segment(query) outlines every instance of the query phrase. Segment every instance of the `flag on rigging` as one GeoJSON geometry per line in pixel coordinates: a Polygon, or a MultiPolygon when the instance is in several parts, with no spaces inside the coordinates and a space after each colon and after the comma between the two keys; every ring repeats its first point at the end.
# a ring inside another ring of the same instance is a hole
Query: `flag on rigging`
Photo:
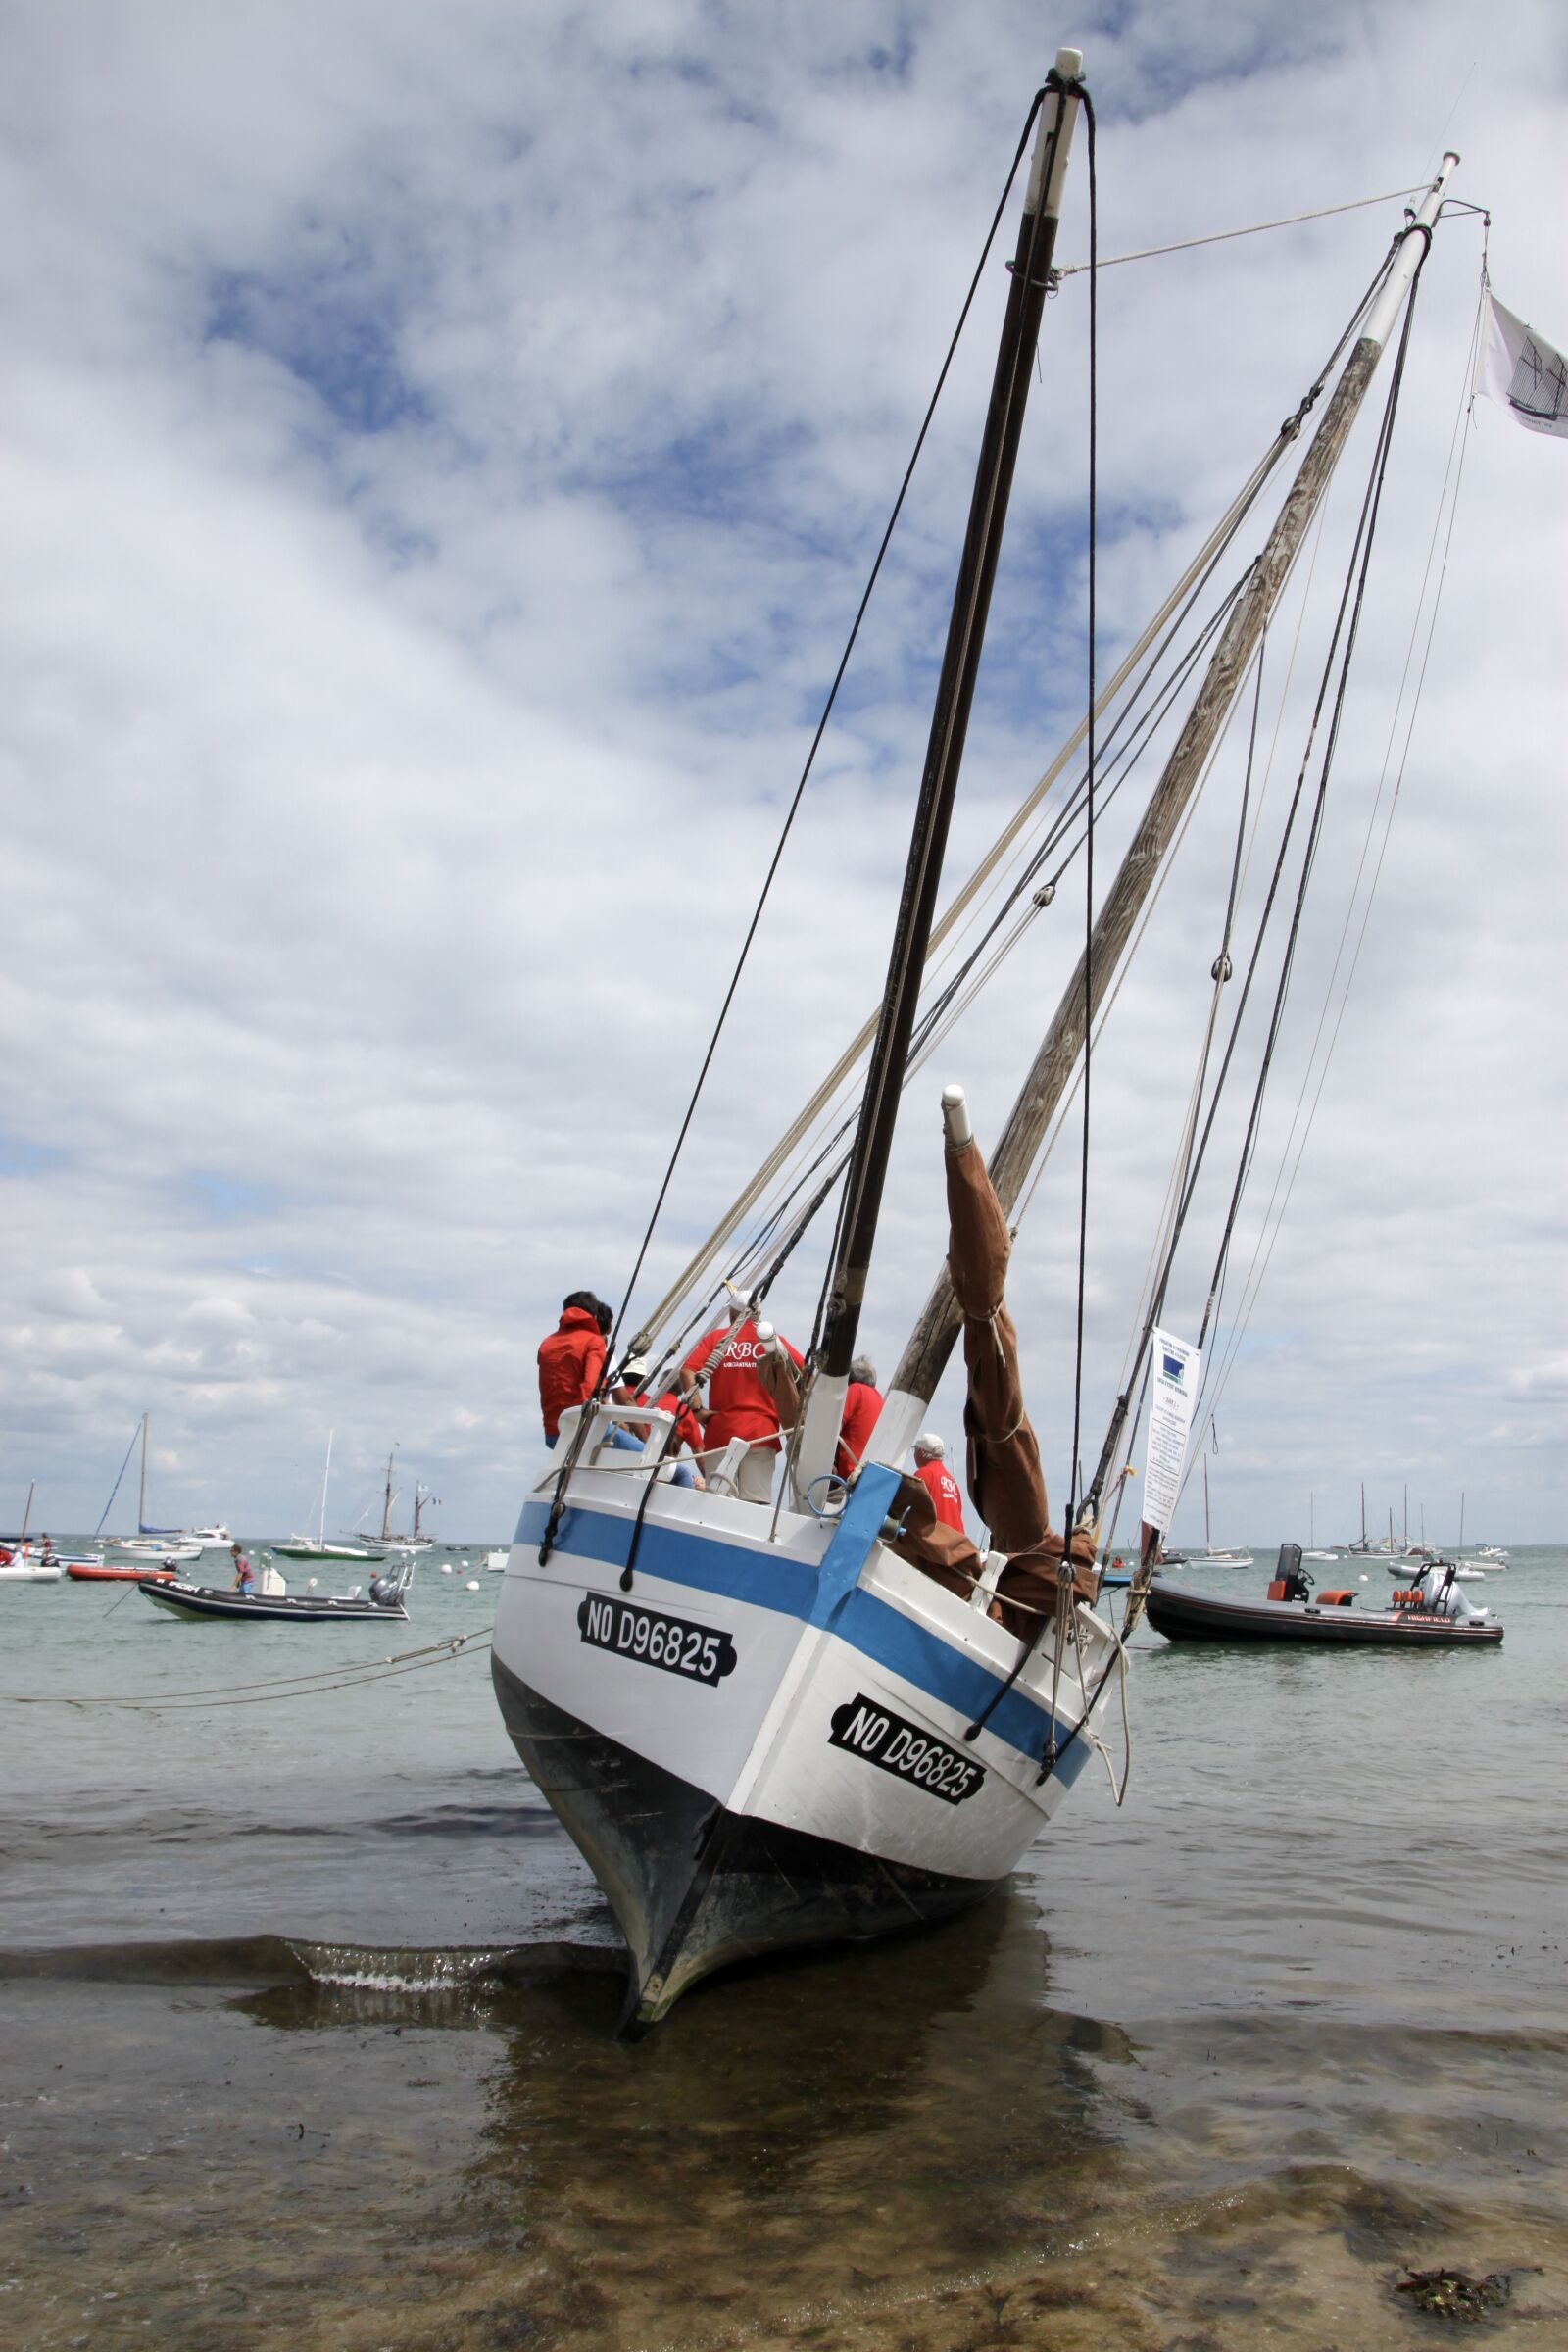
{"type": "Polygon", "coordinates": [[[1527,429],[1568,438],[1568,363],[1561,354],[1494,299],[1489,289],[1486,296],[1482,333],[1477,355],[1475,390],[1488,395],[1508,410],[1527,429]]]}

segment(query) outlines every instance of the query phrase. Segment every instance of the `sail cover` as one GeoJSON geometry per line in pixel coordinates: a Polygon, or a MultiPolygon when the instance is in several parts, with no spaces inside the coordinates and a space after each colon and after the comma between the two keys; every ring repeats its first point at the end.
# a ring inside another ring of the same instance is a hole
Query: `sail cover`
{"type": "Polygon", "coordinates": [[[972,1140],[945,1150],[950,1224],[949,1269],[963,1323],[963,1345],[969,1384],[964,1413],[968,1493],[997,1548],[1011,1553],[1037,1546],[1048,1529],[1047,1496],[1037,1442],[1023,1403],[1015,1328],[1003,1299],[1011,1240],[980,1150],[972,1140]]]}

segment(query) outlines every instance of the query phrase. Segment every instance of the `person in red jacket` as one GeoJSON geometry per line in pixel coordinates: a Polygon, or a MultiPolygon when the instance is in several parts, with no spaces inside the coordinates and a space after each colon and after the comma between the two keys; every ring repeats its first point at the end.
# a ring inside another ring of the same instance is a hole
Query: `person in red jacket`
{"type": "MultiPolygon", "coordinates": [[[[736,1489],[741,1498],[766,1503],[771,1497],[772,1479],[782,1424],[776,1406],[755,1368],[762,1351],[749,1295],[732,1293],[727,1322],[705,1333],[684,1360],[679,1373],[679,1389],[690,1403],[706,1379],[708,1394],[703,1445],[710,1461],[735,1436],[749,1439],[751,1448],[742,1460],[736,1489]]],[[[805,1359],[780,1334],[776,1341],[798,1369],[805,1359]]]]}
{"type": "Polygon", "coordinates": [[[927,1488],[931,1494],[937,1520],[960,1531],[964,1526],[961,1490],[945,1465],[945,1441],[934,1433],[926,1432],[917,1437],[914,1444],[914,1474],[927,1488]]]}
{"type": "Polygon", "coordinates": [[[868,1357],[858,1356],[852,1361],[841,1420],[841,1433],[835,1456],[835,1471],[840,1478],[849,1479],[860,1466],[881,1409],[883,1399],[876,1387],[876,1370],[868,1357]]]}
{"type": "Polygon", "coordinates": [[[594,1393],[605,1360],[606,1345],[600,1317],[600,1303],[593,1292],[581,1291],[566,1296],[557,1330],[545,1338],[538,1350],[540,1399],[546,1446],[552,1448],[558,1444],[561,1413],[585,1401],[594,1393]]]}

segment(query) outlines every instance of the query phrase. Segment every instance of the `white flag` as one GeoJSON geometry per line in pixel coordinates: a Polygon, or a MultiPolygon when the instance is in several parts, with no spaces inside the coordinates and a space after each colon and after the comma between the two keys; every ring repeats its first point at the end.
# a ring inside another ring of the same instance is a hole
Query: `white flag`
{"type": "Polygon", "coordinates": [[[1488,293],[1474,386],[1506,408],[1520,423],[1532,430],[1568,438],[1568,366],[1563,356],[1488,293]]]}
{"type": "Polygon", "coordinates": [[[1157,1327],[1151,1335],[1152,1362],[1145,1489],[1141,1506],[1142,1521],[1163,1534],[1170,1529],[1179,1494],[1194,1405],[1201,1372],[1201,1356],[1196,1347],[1157,1327]]]}

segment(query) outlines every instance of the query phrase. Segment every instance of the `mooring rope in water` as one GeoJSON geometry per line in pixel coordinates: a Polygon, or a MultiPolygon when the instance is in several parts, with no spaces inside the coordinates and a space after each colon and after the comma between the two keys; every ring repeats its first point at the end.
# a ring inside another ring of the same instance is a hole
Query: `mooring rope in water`
{"type": "Polygon", "coordinates": [[[148,1694],[0,1693],[0,1705],[57,1705],[83,1709],[101,1707],[134,1711],[156,1711],[229,1705],[254,1705],[290,1697],[311,1697],[323,1692],[390,1679],[453,1660],[477,1642],[489,1648],[491,1635],[477,1633],[450,1637],[436,1643],[363,1664],[340,1675],[335,1669],[321,1669],[311,1675],[282,1677],[260,1683],[208,1687],[164,1697],[148,1694]]]}

